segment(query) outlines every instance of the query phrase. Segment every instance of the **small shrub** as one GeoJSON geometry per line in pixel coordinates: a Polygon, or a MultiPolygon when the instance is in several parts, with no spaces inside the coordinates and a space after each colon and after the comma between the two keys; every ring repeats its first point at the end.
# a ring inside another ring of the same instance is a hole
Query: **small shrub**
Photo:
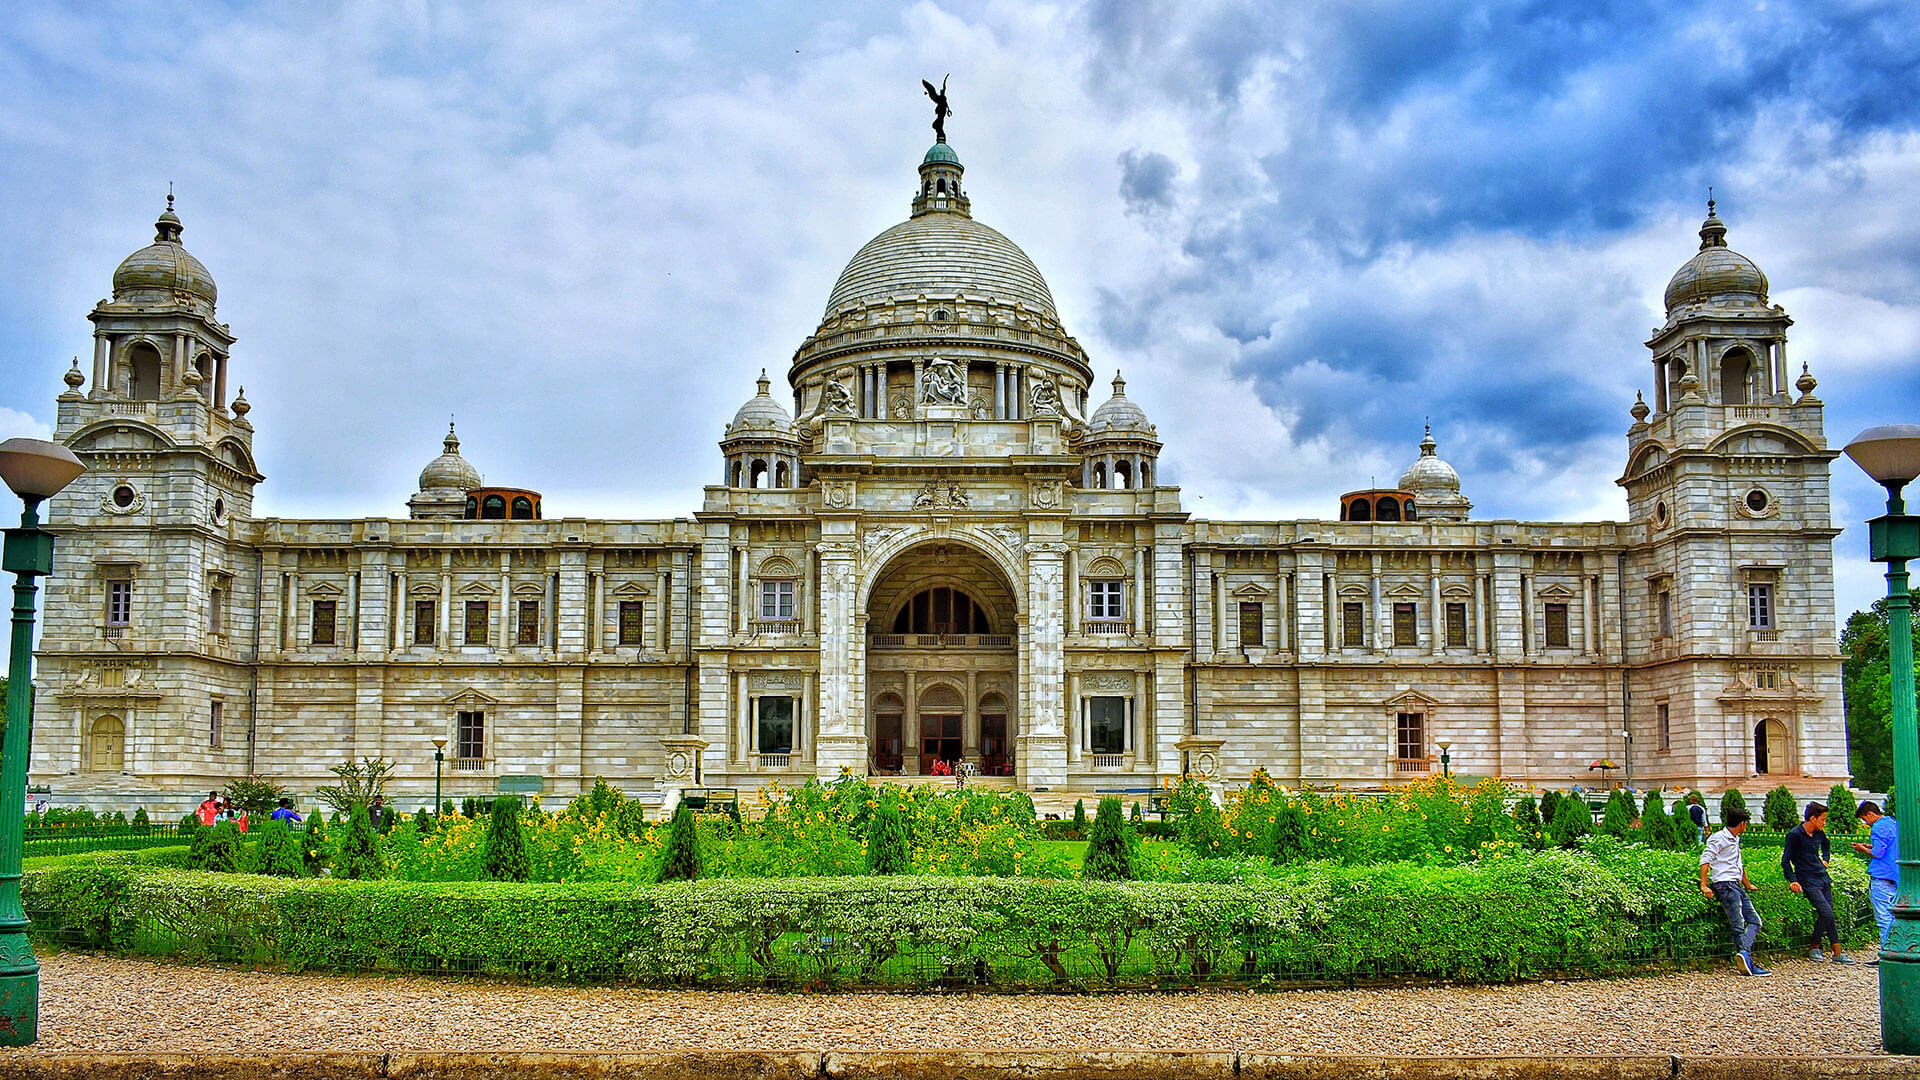
{"type": "Polygon", "coordinates": [[[213,828],[196,831],[188,856],[187,868],[232,874],[238,870],[242,853],[240,835],[235,823],[228,821],[217,823],[213,828]]]}
{"type": "Polygon", "coordinates": [[[450,818],[459,815],[453,800],[444,800],[440,810],[441,816],[450,818]]]}
{"type": "Polygon", "coordinates": [[[1118,881],[1132,880],[1134,876],[1131,859],[1131,838],[1122,819],[1120,799],[1111,796],[1100,799],[1095,820],[1090,827],[1089,842],[1083,859],[1082,878],[1089,880],[1118,881]]]}
{"type": "Polygon", "coordinates": [[[322,814],[316,812],[307,817],[301,839],[300,852],[307,876],[319,876],[329,862],[326,828],[322,814]]]}
{"type": "Polygon", "coordinates": [[[888,790],[880,793],[869,821],[867,844],[867,872],[874,875],[891,875],[911,873],[911,846],[908,827],[901,813],[897,798],[888,790]]]}
{"type": "Polygon", "coordinates": [[[701,876],[702,864],[697,827],[693,810],[683,802],[677,806],[667,833],[666,847],[656,881],[662,882],[678,880],[696,880],[701,876]]]}
{"type": "Polygon", "coordinates": [[[1137,800],[1132,805],[1129,818],[1130,823],[1136,827],[1145,822],[1141,805],[1137,800]]]}
{"type": "Polygon", "coordinates": [[[474,797],[469,796],[463,799],[461,805],[461,814],[467,818],[472,819],[477,817],[479,812],[478,800],[474,797]]]}
{"type": "Polygon", "coordinates": [[[1641,816],[1639,810],[1635,807],[1633,797],[1623,790],[1616,790],[1610,795],[1603,813],[1599,831],[1605,835],[1623,839],[1627,838],[1632,829],[1633,819],[1641,816]]]}
{"type": "Polygon", "coordinates": [[[1762,819],[1767,828],[1779,831],[1787,831],[1792,829],[1800,822],[1798,802],[1785,784],[1768,791],[1763,806],[1762,819]]]}
{"type": "Polygon", "coordinates": [[[189,813],[182,817],[177,826],[177,833],[181,836],[190,840],[201,828],[197,814],[189,813]]]}
{"type": "Polygon", "coordinates": [[[1853,834],[1859,825],[1856,817],[1857,803],[1850,789],[1845,784],[1836,784],[1831,788],[1827,802],[1830,814],[1828,821],[1827,831],[1842,834],[1853,834]]]}
{"type": "Polygon", "coordinates": [[[242,812],[251,817],[268,815],[278,805],[279,799],[290,794],[285,787],[256,775],[228,781],[223,793],[242,812]]]}
{"type": "Polygon", "coordinates": [[[136,809],[131,823],[136,826],[150,826],[150,819],[144,807],[140,807],[136,809]]]}
{"type": "Polygon", "coordinates": [[[1564,796],[1557,790],[1550,789],[1543,792],[1540,802],[1540,815],[1543,825],[1550,827],[1557,815],[1558,806],[1564,796]]]}
{"type": "Polygon", "coordinates": [[[124,826],[129,824],[127,817],[124,811],[117,810],[113,812],[111,821],[113,825],[124,826]]]}
{"type": "Polygon", "coordinates": [[[382,836],[389,835],[398,823],[399,817],[398,812],[391,806],[384,806],[378,824],[378,830],[382,836]]]}
{"type": "Polygon", "coordinates": [[[1672,821],[1666,811],[1659,791],[1655,790],[1647,795],[1641,818],[1642,822],[1637,839],[1648,846],[1660,850],[1672,850],[1675,846],[1672,821]]]}
{"type": "Polygon", "coordinates": [[[424,807],[417,810],[413,819],[416,829],[423,834],[431,834],[434,830],[434,819],[432,813],[424,807]]]}
{"type": "Polygon", "coordinates": [[[334,865],[337,876],[352,879],[375,879],[384,875],[385,867],[381,839],[373,824],[367,806],[357,803],[352,810],[334,865]]]}
{"type": "Polygon", "coordinates": [[[1592,817],[1590,809],[1584,800],[1575,796],[1567,796],[1560,799],[1548,828],[1548,841],[1557,847],[1570,848],[1577,846],[1580,839],[1591,833],[1592,817]]]}
{"type": "Polygon", "coordinates": [[[522,805],[517,797],[503,795],[495,799],[492,806],[486,841],[484,868],[488,878],[500,881],[526,881],[530,875],[531,869],[521,818],[522,805]]]}
{"type": "Polygon", "coordinates": [[[1083,837],[1087,834],[1089,823],[1084,803],[1084,799],[1076,800],[1072,822],[1072,828],[1083,837]]]}
{"type": "Polygon", "coordinates": [[[271,819],[262,827],[257,858],[257,872],[265,875],[285,877],[303,877],[306,872],[299,839],[295,837],[285,821],[271,819]]]}
{"type": "Polygon", "coordinates": [[[383,757],[363,757],[359,762],[351,760],[329,769],[341,780],[339,784],[319,787],[315,794],[338,813],[348,812],[355,805],[368,805],[375,799],[383,796],[386,782],[392,775],[394,764],[383,757]]]}
{"type": "Polygon", "coordinates": [[[1747,810],[1747,803],[1742,792],[1736,788],[1732,788],[1723,793],[1720,804],[1721,811],[1720,823],[1724,825],[1728,812],[1734,809],[1747,810]]]}

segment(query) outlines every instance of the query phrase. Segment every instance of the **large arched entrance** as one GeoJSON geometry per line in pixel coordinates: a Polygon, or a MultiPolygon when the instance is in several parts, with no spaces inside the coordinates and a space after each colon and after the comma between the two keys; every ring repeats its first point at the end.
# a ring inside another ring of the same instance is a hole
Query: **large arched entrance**
{"type": "Polygon", "coordinates": [[[1761,775],[1782,774],[1790,771],[1790,753],[1786,726],[1778,719],[1768,718],[1757,723],[1754,730],[1754,750],[1755,772],[1761,775]]]}
{"type": "Polygon", "coordinates": [[[945,540],[921,543],[892,558],[877,578],[868,596],[867,687],[870,770],[879,775],[946,775],[968,763],[983,775],[1012,776],[1018,725],[1017,601],[1015,591],[999,567],[983,553],[963,543],[945,540]]]}

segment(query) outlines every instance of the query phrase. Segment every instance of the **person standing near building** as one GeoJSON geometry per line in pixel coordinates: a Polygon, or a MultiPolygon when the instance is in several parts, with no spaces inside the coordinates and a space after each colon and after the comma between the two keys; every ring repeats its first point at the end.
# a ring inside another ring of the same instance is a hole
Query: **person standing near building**
{"type": "Polygon", "coordinates": [[[283,797],[278,801],[278,805],[271,815],[272,820],[284,821],[289,827],[301,825],[304,818],[293,807],[291,798],[283,797]]]}
{"type": "Polygon", "coordinates": [[[1686,801],[1686,812],[1696,831],[1696,843],[1703,843],[1708,834],[1708,815],[1703,802],[1703,797],[1696,792],[1688,795],[1686,801]]]}
{"type": "Polygon", "coordinates": [[[1753,961],[1750,951],[1763,924],[1748,894],[1756,889],[1745,873],[1739,839],[1751,818],[1746,810],[1735,809],[1727,812],[1724,827],[1707,840],[1700,859],[1700,880],[1702,892],[1720,902],[1728,922],[1735,944],[1734,965],[1745,976],[1765,976],[1773,974],[1753,961]]]}
{"type": "Polygon", "coordinates": [[[1823,939],[1830,945],[1832,963],[1855,963],[1841,951],[1832,901],[1831,879],[1826,868],[1831,856],[1829,840],[1824,830],[1830,808],[1816,800],[1806,806],[1802,823],[1786,834],[1781,862],[1783,874],[1791,890],[1804,896],[1815,910],[1814,948],[1809,952],[1809,959],[1818,962],[1829,960],[1820,947],[1823,939]]]}
{"type": "Polygon", "coordinates": [[[211,828],[217,820],[220,810],[220,803],[218,791],[210,791],[206,800],[201,803],[196,811],[196,817],[202,827],[211,828]]]}
{"type": "MultiPolygon", "coordinates": [[[[1857,816],[1869,828],[1869,843],[1852,843],[1854,851],[1869,856],[1870,898],[1876,921],[1880,928],[1880,946],[1885,949],[1893,921],[1892,906],[1899,879],[1898,851],[1898,826],[1896,820],[1883,813],[1877,802],[1865,801],[1858,807],[1857,816]]],[[[1876,965],[1880,960],[1877,954],[1867,962],[1876,965]]]]}

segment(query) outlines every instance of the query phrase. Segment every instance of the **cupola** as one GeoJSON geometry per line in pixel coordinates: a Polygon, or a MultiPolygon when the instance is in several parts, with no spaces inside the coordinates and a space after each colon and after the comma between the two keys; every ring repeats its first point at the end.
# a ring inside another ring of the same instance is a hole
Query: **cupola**
{"type": "Polygon", "coordinates": [[[724,484],[729,487],[762,488],[791,488],[800,486],[799,457],[803,446],[795,422],[784,406],[770,395],[770,378],[763,368],[756,383],[757,391],[737,412],[720,443],[725,460],[724,484]]]}
{"type": "Polygon", "coordinates": [[[419,478],[419,491],[409,500],[410,516],[414,518],[460,518],[466,516],[467,492],[481,487],[484,481],[479,471],[460,455],[461,445],[452,422],[443,441],[443,453],[424,468],[419,478]]]}
{"type": "Polygon", "coordinates": [[[1399,480],[1398,489],[1412,494],[1420,517],[1428,520],[1465,521],[1472,504],[1461,492],[1461,482],[1457,471],[1437,455],[1437,446],[1429,424],[1419,445],[1420,456],[1404,471],[1399,480]]]}
{"type": "Polygon", "coordinates": [[[1144,488],[1153,486],[1158,451],[1161,447],[1155,428],[1141,408],[1126,395],[1124,380],[1117,370],[1112,383],[1113,395],[1093,412],[1080,437],[1079,449],[1083,457],[1082,486],[1088,488],[1144,488]]]}
{"type": "Polygon", "coordinates": [[[156,234],[154,242],[128,256],[115,271],[112,281],[114,300],[152,299],[170,301],[182,295],[203,301],[211,308],[217,300],[217,288],[207,268],[183,247],[181,240],[183,227],[173,208],[174,197],[169,193],[166,208],[156,221],[156,234]]]}

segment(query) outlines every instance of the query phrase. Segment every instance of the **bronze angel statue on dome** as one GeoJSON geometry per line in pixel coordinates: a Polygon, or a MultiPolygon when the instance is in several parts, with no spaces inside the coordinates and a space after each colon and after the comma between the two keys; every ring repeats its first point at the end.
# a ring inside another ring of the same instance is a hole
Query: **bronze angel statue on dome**
{"type": "Polygon", "coordinates": [[[945,119],[951,114],[946,93],[947,82],[950,77],[950,72],[943,80],[938,90],[930,81],[922,80],[926,95],[933,101],[935,108],[935,117],[932,125],[936,135],[937,142],[946,143],[944,128],[945,119]]]}

